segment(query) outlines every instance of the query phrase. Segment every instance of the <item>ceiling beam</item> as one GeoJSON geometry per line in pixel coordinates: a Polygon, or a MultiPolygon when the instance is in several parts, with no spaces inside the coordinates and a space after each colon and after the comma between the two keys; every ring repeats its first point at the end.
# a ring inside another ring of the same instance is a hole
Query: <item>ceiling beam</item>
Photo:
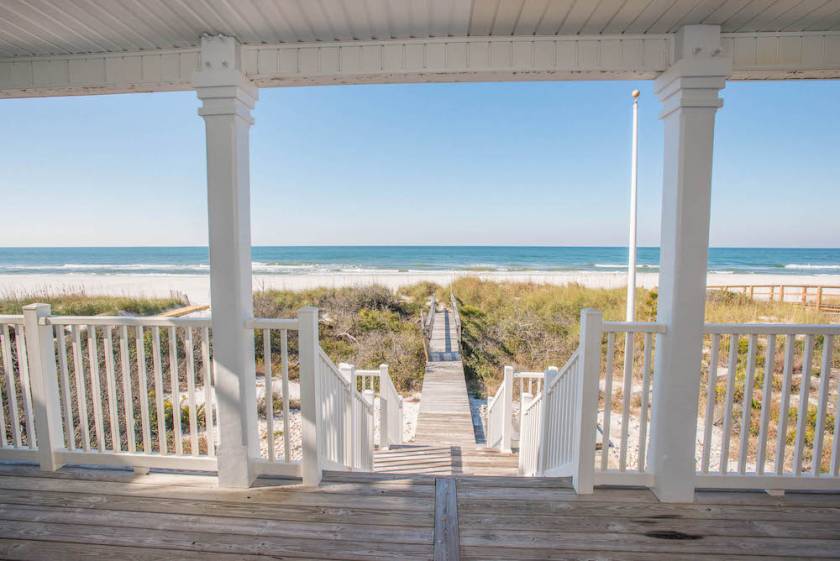
{"type": "MultiPolygon", "coordinates": [[[[482,38],[474,37],[417,40],[355,41],[328,43],[292,43],[242,46],[246,75],[261,87],[371,83],[488,81],[654,79],[669,66],[672,59],[672,35],[643,35],[482,38]]],[[[172,50],[0,59],[0,97],[30,97],[191,90],[191,78],[199,63],[198,48],[172,50]]],[[[723,49],[733,57],[733,80],[840,78],[840,32],[812,33],[751,33],[722,35],[723,49]]]]}

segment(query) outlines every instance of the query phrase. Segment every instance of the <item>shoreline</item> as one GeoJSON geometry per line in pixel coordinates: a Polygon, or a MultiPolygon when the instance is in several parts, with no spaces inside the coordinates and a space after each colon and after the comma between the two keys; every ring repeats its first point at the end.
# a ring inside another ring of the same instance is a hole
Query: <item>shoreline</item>
{"type": "MultiPolygon", "coordinates": [[[[254,291],[264,289],[299,290],[324,287],[332,288],[378,284],[394,289],[424,281],[445,285],[458,278],[470,277],[499,282],[527,282],[559,285],[576,283],[592,288],[618,288],[626,286],[626,274],[622,272],[579,271],[455,272],[409,272],[319,273],[283,275],[253,274],[254,291]]],[[[91,295],[164,297],[176,292],[186,295],[192,304],[209,304],[209,275],[95,274],[0,274],[0,296],[31,292],[81,290],[91,295]]],[[[809,275],[746,273],[708,273],[707,285],[829,285],[840,286],[840,274],[813,274],[809,275]]],[[[658,272],[638,272],[637,285],[643,288],[655,288],[658,283],[658,272]]]]}

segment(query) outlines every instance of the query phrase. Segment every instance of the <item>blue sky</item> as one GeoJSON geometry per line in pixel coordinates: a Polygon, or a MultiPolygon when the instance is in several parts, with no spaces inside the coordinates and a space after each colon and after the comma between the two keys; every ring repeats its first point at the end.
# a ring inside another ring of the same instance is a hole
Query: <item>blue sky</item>
{"type": "MultiPolygon", "coordinates": [[[[630,90],[640,88],[640,245],[657,245],[660,217],[662,130],[651,82],[544,82],[536,83],[442,84],[263,89],[256,109],[252,140],[252,234],[253,244],[442,244],[623,245],[627,238],[629,187],[630,90]]],[[[207,238],[203,124],[196,112],[199,103],[192,92],[0,101],[0,164],[1,246],[146,245],[206,245],[207,238]]],[[[711,244],[717,246],[840,246],[840,81],[791,81],[787,82],[734,82],[727,85],[716,131],[711,244]]]]}

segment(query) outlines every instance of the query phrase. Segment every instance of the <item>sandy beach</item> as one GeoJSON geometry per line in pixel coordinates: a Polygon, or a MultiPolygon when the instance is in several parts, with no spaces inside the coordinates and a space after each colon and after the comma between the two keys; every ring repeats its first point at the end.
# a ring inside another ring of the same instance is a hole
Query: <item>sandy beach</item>
{"type": "MultiPolygon", "coordinates": [[[[298,290],[319,287],[361,286],[379,283],[392,289],[423,281],[429,281],[444,285],[459,277],[470,276],[493,281],[528,282],[560,285],[574,283],[596,288],[615,288],[627,285],[624,272],[573,271],[529,272],[384,272],[372,273],[323,273],[276,275],[253,275],[253,289],[281,289],[298,290]]],[[[91,295],[166,296],[174,292],[186,295],[192,304],[209,304],[209,275],[98,274],[0,274],[0,294],[52,291],[82,290],[91,295]]],[[[781,284],[794,285],[811,284],[840,286],[840,275],[738,274],[726,274],[710,273],[707,280],[708,285],[781,284]]],[[[639,287],[654,288],[658,282],[658,273],[643,272],[636,275],[639,287]]]]}

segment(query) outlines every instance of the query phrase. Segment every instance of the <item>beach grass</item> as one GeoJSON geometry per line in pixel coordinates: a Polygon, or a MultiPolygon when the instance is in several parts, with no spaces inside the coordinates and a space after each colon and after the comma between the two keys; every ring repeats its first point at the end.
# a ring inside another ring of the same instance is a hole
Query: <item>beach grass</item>
{"type": "MultiPolygon", "coordinates": [[[[472,392],[482,396],[495,391],[502,379],[504,365],[511,365],[518,370],[544,370],[548,365],[562,366],[578,346],[580,311],[586,307],[601,310],[605,321],[623,321],[625,313],[626,289],[589,288],[576,284],[561,286],[525,283],[503,283],[463,277],[450,285],[458,300],[462,321],[463,360],[472,392]]],[[[832,323],[827,315],[794,303],[752,301],[743,294],[716,291],[709,294],[706,304],[706,321],[717,323],[771,322],[776,323],[832,323]]],[[[637,321],[655,321],[657,308],[657,291],[637,289],[637,321]]],[[[449,287],[439,289],[438,297],[448,300],[449,287]]]]}
{"type": "MultiPolygon", "coordinates": [[[[264,290],[254,293],[254,313],[256,317],[281,318],[295,317],[300,307],[315,306],[320,309],[320,344],[333,361],[350,363],[361,369],[374,369],[385,363],[389,365],[389,372],[398,390],[405,392],[420,390],[425,364],[420,317],[423,304],[433,289],[433,285],[413,285],[405,290],[393,291],[385,287],[373,285],[364,287],[324,288],[299,291],[283,290],[264,290]]],[[[292,333],[289,338],[290,378],[297,378],[297,341],[292,333]]],[[[257,334],[257,349],[262,348],[261,334],[257,334]]],[[[272,340],[272,348],[277,350],[280,346],[272,340]]],[[[258,358],[258,374],[263,366],[258,358]]],[[[272,356],[272,365],[280,359],[272,356]]]]}
{"type": "Polygon", "coordinates": [[[68,316],[123,315],[132,315],[143,316],[156,315],[168,310],[184,306],[189,303],[185,296],[174,294],[167,298],[89,295],[83,290],[52,290],[48,288],[36,291],[16,292],[12,291],[0,294],[0,314],[14,315],[21,314],[24,306],[33,303],[49,304],[53,315],[68,316]]]}

